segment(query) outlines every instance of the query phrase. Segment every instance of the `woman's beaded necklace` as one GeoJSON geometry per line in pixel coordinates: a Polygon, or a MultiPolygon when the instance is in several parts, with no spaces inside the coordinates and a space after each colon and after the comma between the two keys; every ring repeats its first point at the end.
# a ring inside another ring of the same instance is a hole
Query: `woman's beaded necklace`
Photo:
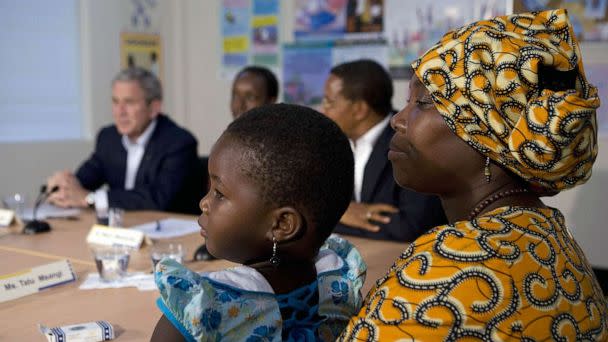
{"type": "Polygon", "coordinates": [[[521,188],[512,189],[501,191],[493,194],[478,203],[469,214],[468,219],[471,220],[478,216],[481,212],[491,204],[499,200],[500,199],[518,194],[527,193],[529,189],[521,188]]]}

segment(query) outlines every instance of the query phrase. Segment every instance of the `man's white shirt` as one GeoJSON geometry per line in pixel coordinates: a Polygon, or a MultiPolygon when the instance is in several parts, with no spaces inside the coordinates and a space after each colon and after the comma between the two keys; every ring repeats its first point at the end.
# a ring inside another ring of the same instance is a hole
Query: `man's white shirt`
{"type": "MultiPolygon", "coordinates": [[[[134,188],[136,176],[144,154],[147,143],[148,143],[157,124],[156,118],[154,119],[137,139],[133,142],[125,135],[122,136],[122,143],[127,153],[125,181],[124,188],[127,190],[131,190],[134,188]]],[[[108,191],[105,189],[99,189],[94,193],[95,201],[95,206],[96,210],[101,211],[107,210],[109,206],[108,199],[108,191]]]]}
{"type": "Polygon", "coordinates": [[[349,140],[354,157],[354,193],[356,202],[361,202],[361,197],[362,185],[365,171],[365,167],[371,155],[374,146],[381,134],[389,123],[392,115],[387,115],[386,118],[381,121],[369,130],[355,141],[349,140]]]}

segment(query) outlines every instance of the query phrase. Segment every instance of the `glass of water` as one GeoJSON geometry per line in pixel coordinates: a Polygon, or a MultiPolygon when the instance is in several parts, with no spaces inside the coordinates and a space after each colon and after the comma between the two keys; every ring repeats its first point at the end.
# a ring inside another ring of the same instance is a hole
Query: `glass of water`
{"type": "Polygon", "coordinates": [[[8,209],[14,211],[16,216],[21,217],[24,212],[26,204],[26,199],[24,194],[18,193],[14,193],[3,198],[3,205],[8,209]]]}
{"type": "Polygon", "coordinates": [[[182,245],[178,243],[170,242],[156,242],[151,249],[151,258],[154,271],[157,264],[161,259],[166,258],[170,258],[182,264],[184,256],[184,251],[182,245]]]}
{"type": "Polygon", "coordinates": [[[105,247],[97,246],[93,248],[93,252],[98,272],[102,281],[111,282],[121,279],[126,275],[130,257],[130,248],[123,246],[109,246],[105,247]]]}
{"type": "Polygon", "coordinates": [[[108,213],[108,226],[113,227],[124,227],[123,222],[124,210],[121,208],[111,207],[113,208],[109,208],[108,213]]]}
{"type": "Polygon", "coordinates": [[[109,208],[96,208],[97,222],[99,224],[105,225],[110,227],[119,228],[124,227],[124,223],[123,219],[124,215],[124,209],[115,207],[109,208]]]}

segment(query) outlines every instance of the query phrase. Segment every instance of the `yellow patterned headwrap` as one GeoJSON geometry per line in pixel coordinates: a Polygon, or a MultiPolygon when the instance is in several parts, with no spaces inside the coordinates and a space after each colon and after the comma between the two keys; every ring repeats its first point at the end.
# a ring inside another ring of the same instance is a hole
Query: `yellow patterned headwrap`
{"type": "Polygon", "coordinates": [[[552,194],[585,182],[590,177],[592,166],[597,154],[597,127],[595,110],[600,106],[597,89],[586,81],[580,50],[565,10],[555,10],[498,17],[477,22],[445,34],[439,42],[412,64],[415,73],[431,94],[436,106],[453,132],[482,154],[505,167],[527,181],[533,190],[542,194],[552,194]],[[540,84],[545,69],[568,72],[573,76],[572,89],[554,91],[540,84]]]}

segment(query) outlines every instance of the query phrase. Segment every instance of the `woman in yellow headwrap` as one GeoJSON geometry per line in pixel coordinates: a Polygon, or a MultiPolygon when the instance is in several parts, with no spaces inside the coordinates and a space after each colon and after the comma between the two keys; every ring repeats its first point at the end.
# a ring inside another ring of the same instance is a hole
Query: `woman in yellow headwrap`
{"type": "Polygon", "coordinates": [[[386,341],[415,339],[431,341],[465,339],[491,341],[512,340],[608,340],[607,303],[582,251],[569,232],[560,211],[543,205],[539,196],[552,194],[585,182],[589,178],[597,152],[597,129],[595,111],[599,106],[597,91],[585,78],[580,51],[565,10],[558,10],[499,17],[475,23],[448,33],[413,65],[415,76],[410,83],[410,96],[407,106],[393,118],[391,124],[396,131],[388,156],[393,164],[394,175],[399,185],[419,191],[439,195],[450,224],[436,227],[413,242],[370,292],[360,313],[352,318],[340,340],[386,341]]]}

